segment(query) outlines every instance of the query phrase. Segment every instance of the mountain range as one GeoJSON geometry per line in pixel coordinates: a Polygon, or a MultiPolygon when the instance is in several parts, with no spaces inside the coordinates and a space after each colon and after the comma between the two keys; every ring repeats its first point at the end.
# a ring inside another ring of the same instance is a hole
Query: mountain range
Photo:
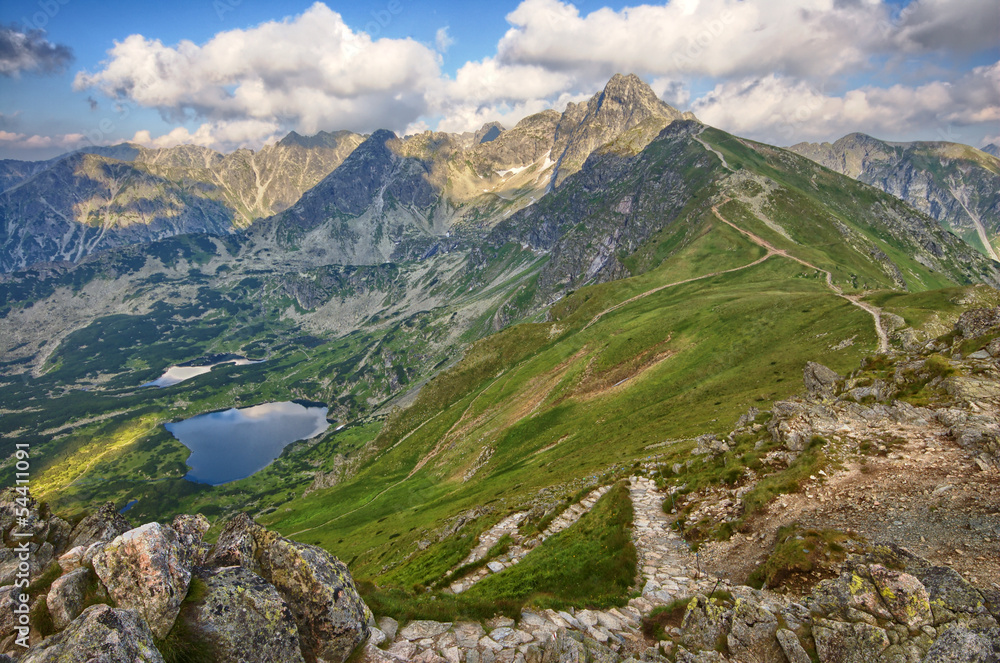
{"type": "MultiPolygon", "coordinates": [[[[625,541],[652,513],[676,523],[670,545],[769,541],[777,561],[789,540],[848,540],[827,518],[800,536],[774,533],[758,514],[781,495],[802,499],[848,465],[854,478],[942,446],[994,467],[995,348],[1000,265],[972,240],[997,231],[990,201],[996,158],[961,145],[884,143],[858,135],[827,145],[785,149],[729,134],[665,105],[640,78],[617,75],[586,103],[529,116],[510,129],[491,122],[475,133],[290,135],[271,147],[222,155],[196,146],[154,150],[131,146],[71,155],[38,165],[5,163],[0,311],[0,431],[7,446],[0,481],[15,481],[14,442],[31,445],[32,494],[73,523],[107,502],[138,522],[199,513],[218,531],[240,511],[307,549],[318,546],[346,561],[366,602],[379,614],[452,621],[535,605],[562,608],[607,607],[662,590],[670,581],[631,588],[643,571],[625,541]],[[270,465],[248,477],[216,486],[187,480],[189,452],[163,425],[207,413],[285,400],[326,407],[330,429],[287,446],[270,465]],[[218,366],[162,389],[148,386],[172,367],[218,366]],[[895,190],[895,174],[921,184],[895,190]]],[[[988,500],[961,508],[987,519],[988,500]]]]}
{"type": "Polygon", "coordinates": [[[788,148],[842,174],[876,187],[905,201],[916,209],[929,215],[993,259],[998,261],[997,251],[1000,246],[1000,161],[995,144],[980,150],[956,143],[933,142],[889,143],[855,132],[832,143],[801,143],[788,148]]]}

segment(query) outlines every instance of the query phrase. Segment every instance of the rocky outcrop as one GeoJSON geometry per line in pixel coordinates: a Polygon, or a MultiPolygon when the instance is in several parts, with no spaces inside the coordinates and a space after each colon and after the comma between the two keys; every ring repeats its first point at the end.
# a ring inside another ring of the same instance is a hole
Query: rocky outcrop
{"type": "Polygon", "coordinates": [[[71,532],[68,548],[82,547],[86,549],[94,543],[111,540],[132,529],[131,525],[123,516],[119,514],[113,502],[107,502],[99,508],[96,512],[85,517],[71,532]]]}
{"type": "Polygon", "coordinates": [[[338,661],[345,659],[368,635],[368,622],[372,620],[372,615],[358,594],[352,578],[344,564],[322,549],[292,541],[260,527],[243,513],[228,521],[208,561],[214,565],[238,565],[256,573],[271,583],[288,603],[300,631],[304,651],[316,658],[338,661]]]}
{"type": "Polygon", "coordinates": [[[119,536],[109,543],[93,560],[94,570],[118,606],[135,610],[143,617],[156,637],[163,638],[170,632],[187,591],[191,576],[191,569],[185,562],[185,554],[173,529],[158,523],[149,523],[119,536]]]}
{"type": "Polygon", "coordinates": [[[190,629],[212,644],[218,663],[304,663],[298,629],[288,606],[274,587],[252,572],[238,566],[203,571],[196,576],[196,582],[204,582],[204,596],[186,606],[180,618],[187,621],[190,629]]]}
{"type": "Polygon", "coordinates": [[[803,379],[807,393],[814,396],[832,397],[836,388],[838,381],[842,380],[842,377],[834,371],[823,365],[813,362],[807,362],[804,370],[803,379]]]}
{"type": "MultiPolygon", "coordinates": [[[[202,541],[210,523],[202,516],[179,515],[171,524],[149,523],[105,539],[122,525],[117,514],[106,508],[82,522],[70,537],[68,524],[36,509],[31,525],[39,532],[62,532],[58,549],[45,540],[48,562],[57,557],[60,574],[37,596],[32,592],[29,627],[32,646],[25,654],[26,661],[163,661],[154,641],[172,641],[171,647],[189,645],[211,653],[215,661],[341,663],[368,637],[373,616],[361,599],[346,566],[324,550],[286,539],[258,525],[244,513],[230,519],[214,547],[202,541]],[[58,633],[44,639],[41,634],[52,630],[58,633]],[[66,550],[70,543],[82,543],[66,550]]],[[[15,587],[0,591],[0,653],[22,654],[23,648],[15,643],[15,587]]],[[[0,499],[0,517],[13,510],[13,504],[0,499]]]]}
{"type": "Polygon", "coordinates": [[[61,576],[53,582],[46,597],[46,604],[52,619],[53,625],[57,630],[62,630],[81,614],[85,606],[86,591],[93,578],[92,572],[86,568],[79,568],[61,576]]]}
{"type": "Polygon", "coordinates": [[[106,605],[96,605],[89,608],[62,632],[44,640],[30,649],[19,659],[21,663],[157,663],[163,663],[164,659],[155,646],[152,633],[144,620],[135,611],[112,608],[106,605]]]}

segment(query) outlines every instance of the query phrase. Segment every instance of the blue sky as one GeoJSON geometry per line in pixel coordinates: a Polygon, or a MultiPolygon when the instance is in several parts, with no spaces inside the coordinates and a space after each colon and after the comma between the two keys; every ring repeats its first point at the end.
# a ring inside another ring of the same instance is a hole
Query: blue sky
{"type": "Polygon", "coordinates": [[[1000,136],[1000,0],[678,0],[657,4],[525,0],[507,3],[431,2],[423,0],[382,0],[366,3],[265,2],[250,0],[176,0],[170,3],[70,0],[6,0],[0,7],[0,158],[44,159],[89,143],[111,144],[129,140],[156,147],[191,142],[226,151],[242,146],[257,147],[294,129],[304,133],[345,128],[366,133],[383,126],[401,133],[432,129],[464,132],[495,118],[510,126],[531,112],[589,98],[615,72],[636,72],[666,100],[725,130],[778,144],[833,139],[855,130],[894,140],[953,140],[979,146],[1000,136]]]}

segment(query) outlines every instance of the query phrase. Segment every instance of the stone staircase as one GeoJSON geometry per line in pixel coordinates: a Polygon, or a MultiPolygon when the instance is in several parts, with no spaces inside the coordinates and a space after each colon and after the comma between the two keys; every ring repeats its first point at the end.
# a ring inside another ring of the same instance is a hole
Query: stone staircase
{"type": "Polygon", "coordinates": [[[457,594],[463,592],[492,573],[498,573],[518,563],[529,553],[548,538],[566,529],[578,521],[581,516],[591,510],[596,503],[612,486],[608,485],[594,489],[579,502],[571,505],[562,513],[540,534],[529,538],[522,537],[518,532],[518,528],[528,512],[517,512],[502,520],[480,536],[479,543],[470,553],[452,572],[462,566],[482,560],[490,549],[494,545],[505,535],[510,535],[514,542],[509,551],[489,562],[486,566],[451,584],[449,590],[457,594]]]}

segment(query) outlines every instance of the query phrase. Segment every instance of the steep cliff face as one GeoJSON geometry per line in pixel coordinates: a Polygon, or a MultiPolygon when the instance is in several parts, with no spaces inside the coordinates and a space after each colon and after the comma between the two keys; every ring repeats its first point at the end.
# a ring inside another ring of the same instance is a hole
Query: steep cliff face
{"type": "Polygon", "coordinates": [[[831,144],[801,143],[788,148],[831,169],[876,187],[905,201],[918,210],[930,216],[994,259],[998,259],[996,248],[1000,243],[1000,162],[995,155],[963,145],[944,142],[889,143],[855,132],[831,144]]]}

